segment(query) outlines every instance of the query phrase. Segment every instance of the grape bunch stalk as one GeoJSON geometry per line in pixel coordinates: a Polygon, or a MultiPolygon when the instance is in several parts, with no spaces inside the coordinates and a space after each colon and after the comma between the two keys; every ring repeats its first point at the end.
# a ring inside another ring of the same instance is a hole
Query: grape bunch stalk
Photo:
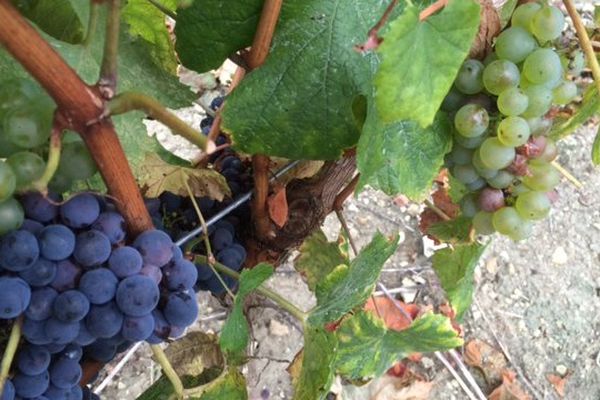
{"type": "Polygon", "coordinates": [[[516,8],[511,19],[511,25],[496,38],[493,52],[483,61],[469,59],[464,62],[455,80],[453,88],[445,99],[443,108],[454,116],[454,146],[445,159],[452,177],[464,184],[469,191],[460,201],[463,215],[473,219],[473,227],[478,234],[489,235],[498,232],[516,241],[525,239],[531,235],[533,222],[546,217],[556,196],[555,187],[560,183],[561,175],[552,164],[558,153],[557,144],[548,136],[553,122],[547,115],[553,105],[566,105],[578,96],[577,85],[567,77],[580,74],[582,66],[571,63],[553,46],[561,34],[565,21],[563,14],[556,7],[529,2],[516,8]]]}

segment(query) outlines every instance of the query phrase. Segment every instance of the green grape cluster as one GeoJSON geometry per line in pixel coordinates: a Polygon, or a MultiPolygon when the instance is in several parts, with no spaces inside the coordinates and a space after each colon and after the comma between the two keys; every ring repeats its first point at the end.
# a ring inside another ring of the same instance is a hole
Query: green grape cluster
{"type": "MultiPolygon", "coordinates": [[[[24,219],[24,213],[22,207],[14,196],[21,192],[27,191],[31,184],[42,177],[46,168],[46,161],[55,105],[51,98],[37,85],[33,81],[25,79],[17,79],[0,82],[0,235],[20,227],[24,219]]],[[[57,172],[50,185],[51,189],[60,192],[68,190],[76,180],[89,178],[97,171],[91,156],[79,138],[64,144],[62,148],[62,155],[57,172]]]]}
{"type": "Polygon", "coordinates": [[[488,235],[498,232],[520,241],[530,236],[533,222],[545,218],[549,213],[555,189],[562,177],[551,163],[557,156],[557,144],[547,136],[553,122],[546,117],[552,106],[569,104],[578,94],[577,85],[567,78],[571,64],[580,71],[580,62],[565,62],[553,46],[561,34],[565,23],[564,15],[557,8],[537,3],[527,3],[516,8],[511,20],[511,25],[496,38],[493,53],[483,62],[472,59],[466,60],[458,73],[452,89],[441,106],[454,117],[454,146],[445,158],[452,177],[463,183],[469,192],[460,201],[463,215],[472,219],[474,228],[478,234],[488,235]]]}

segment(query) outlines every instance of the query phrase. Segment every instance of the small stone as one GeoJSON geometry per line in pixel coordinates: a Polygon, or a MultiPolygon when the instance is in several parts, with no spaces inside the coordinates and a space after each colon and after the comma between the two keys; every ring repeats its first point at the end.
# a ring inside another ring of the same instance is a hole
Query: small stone
{"type": "Polygon", "coordinates": [[[568,256],[565,250],[562,246],[558,246],[555,250],[552,255],[552,262],[557,265],[562,265],[566,264],[568,260],[568,256]]]}
{"type": "Polygon", "coordinates": [[[421,213],[421,207],[418,205],[413,203],[408,206],[407,211],[408,214],[414,217],[419,216],[421,213]]]}
{"type": "Polygon", "coordinates": [[[497,273],[498,267],[498,262],[497,257],[493,257],[489,259],[488,259],[485,265],[487,272],[493,275],[495,275],[497,273]]]}
{"type": "Polygon", "coordinates": [[[281,323],[274,319],[272,319],[269,324],[269,333],[274,336],[281,337],[289,335],[290,332],[289,327],[281,323]]]}
{"type": "Polygon", "coordinates": [[[565,376],[568,372],[568,368],[564,365],[560,364],[555,367],[555,369],[556,373],[561,376],[565,376]]]}
{"type": "Polygon", "coordinates": [[[430,358],[426,357],[422,357],[421,362],[424,368],[429,369],[434,367],[435,365],[434,361],[430,358]]]}

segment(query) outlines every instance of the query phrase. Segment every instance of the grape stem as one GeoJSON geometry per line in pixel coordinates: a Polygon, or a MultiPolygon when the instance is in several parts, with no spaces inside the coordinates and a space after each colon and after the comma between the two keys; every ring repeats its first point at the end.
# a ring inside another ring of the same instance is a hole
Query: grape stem
{"type": "Polygon", "coordinates": [[[2,360],[0,364],[0,394],[2,394],[4,389],[5,383],[8,377],[12,363],[18,347],[21,335],[23,321],[23,317],[21,314],[15,321],[12,327],[10,336],[3,355],[2,360]]]}
{"type": "Polygon", "coordinates": [[[160,102],[153,98],[138,92],[128,91],[120,94],[111,99],[107,104],[106,116],[119,115],[134,110],[143,111],[149,116],[159,121],[171,129],[173,133],[183,137],[209,154],[213,152],[216,148],[215,143],[207,138],[199,131],[191,127],[185,122],[165,108],[160,102]]]}
{"type": "Polygon", "coordinates": [[[48,185],[54,176],[59,166],[62,147],[62,125],[58,124],[55,120],[51,133],[48,156],[46,166],[43,175],[37,180],[31,184],[31,188],[45,194],[47,191],[48,185]]]}
{"type": "Polygon", "coordinates": [[[429,200],[427,198],[423,203],[445,221],[450,221],[452,218],[449,216],[442,210],[429,200]]]}
{"type": "Polygon", "coordinates": [[[119,42],[120,20],[120,0],[108,0],[109,11],[106,26],[106,33],[103,56],[98,84],[101,94],[107,99],[111,99],[116,93],[118,69],[118,52],[119,42]]]}
{"type": "MultiPolygon", "coordinates": [[[[307,314],[298,308],[298,307],[287,300],[280,295],[269,289],[261,285],[256,290],[257,292],[273,301],[283,309],[303,323],[307,320],[307,314]]],[[[240,279],[240,274],[230,269],[221,263],[215,262],[214,267],[217,271],[238,280],[240,279]]],[[[207,264],[207,257],[202,255],[194,255],[194,263],[207,264]]]]}
{"type": "Polygon", "coordinates": [[[565,168],[560,164],[556,161],[555,160],[551,162],[551,165],[575,186],[579,189],[583,188],[583,184],[575,177],[565,168]]]}
{"type": "Polygon", "coordinates": [[[591,42],[581,18],[574,5],[573,0],[562,0],[573,22],[581,46],[587,59],[593,75],[597,90],[600,92],[600,65],[597,59],[591,42]]]}
{"type": "Polygon", "coordinates": [[[157,362],[160,364],[164,374],[169,380],[173,386],[177,399],[184,399],[184,387],[182,382],[180,378],[177,374],[160,345],[151,345],[150,347],[157,362]]]}
{"type": "Polygon", "coordinates": [[[88,20],[88,26],[87,30],[86,35],[82,43],[83,47],[88,47],[91,43],[94,37],[97,27],[98,18],[99,14],[100,4],[94,1],[91,1],[88,20]]]}
{"type": "Polygon", "coordinates": [[[160,2],[156,0],[149,0],[147,1],[151,4],[164,14],[170,18],[174,20],[176,20],[177,16],[178,15],[174,12],[170,10],[160,2]]]}

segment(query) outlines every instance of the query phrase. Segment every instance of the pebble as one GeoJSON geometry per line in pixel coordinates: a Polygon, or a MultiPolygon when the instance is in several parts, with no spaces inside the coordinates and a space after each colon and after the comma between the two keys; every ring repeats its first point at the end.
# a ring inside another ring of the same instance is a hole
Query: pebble
{"type": "Polygon", "coordinates": [[[497,257],[491,257],[490,260],[489,258],[485,264],[485,267],[488,273],[494,275],[497,273],[498,269],[498,261],[497,257]]]}
{"type": "Polygon", "coordinates": [[[435,365],[434,361],[430,358],[426,357],[422,357],[421,362],[424,368],[429,369],[434,367],[435,365]]]}
{"type": "Polygon", "coordinates": [[[552,255],[552,262],[557,265],[562,265],[566,264],[568,260],[568,256],[565,250],[562,246],[558,246],[554,251],[552,255]]]}
{"type": "Polygon", "coordinates": [[[565,376],[567,374],[568,370],[568,368],[564,365],[560,364],[555,367],[555,372],[561,376],[565,376]]]}
{"type": "Polygon", "coordinates": [[[270,335],[276,336],[279,337],[283,337],[289,335],[290,331],[288,326],[285,325],[274,319],[272,319],[269,324],[269,331],[270,335]]]}

